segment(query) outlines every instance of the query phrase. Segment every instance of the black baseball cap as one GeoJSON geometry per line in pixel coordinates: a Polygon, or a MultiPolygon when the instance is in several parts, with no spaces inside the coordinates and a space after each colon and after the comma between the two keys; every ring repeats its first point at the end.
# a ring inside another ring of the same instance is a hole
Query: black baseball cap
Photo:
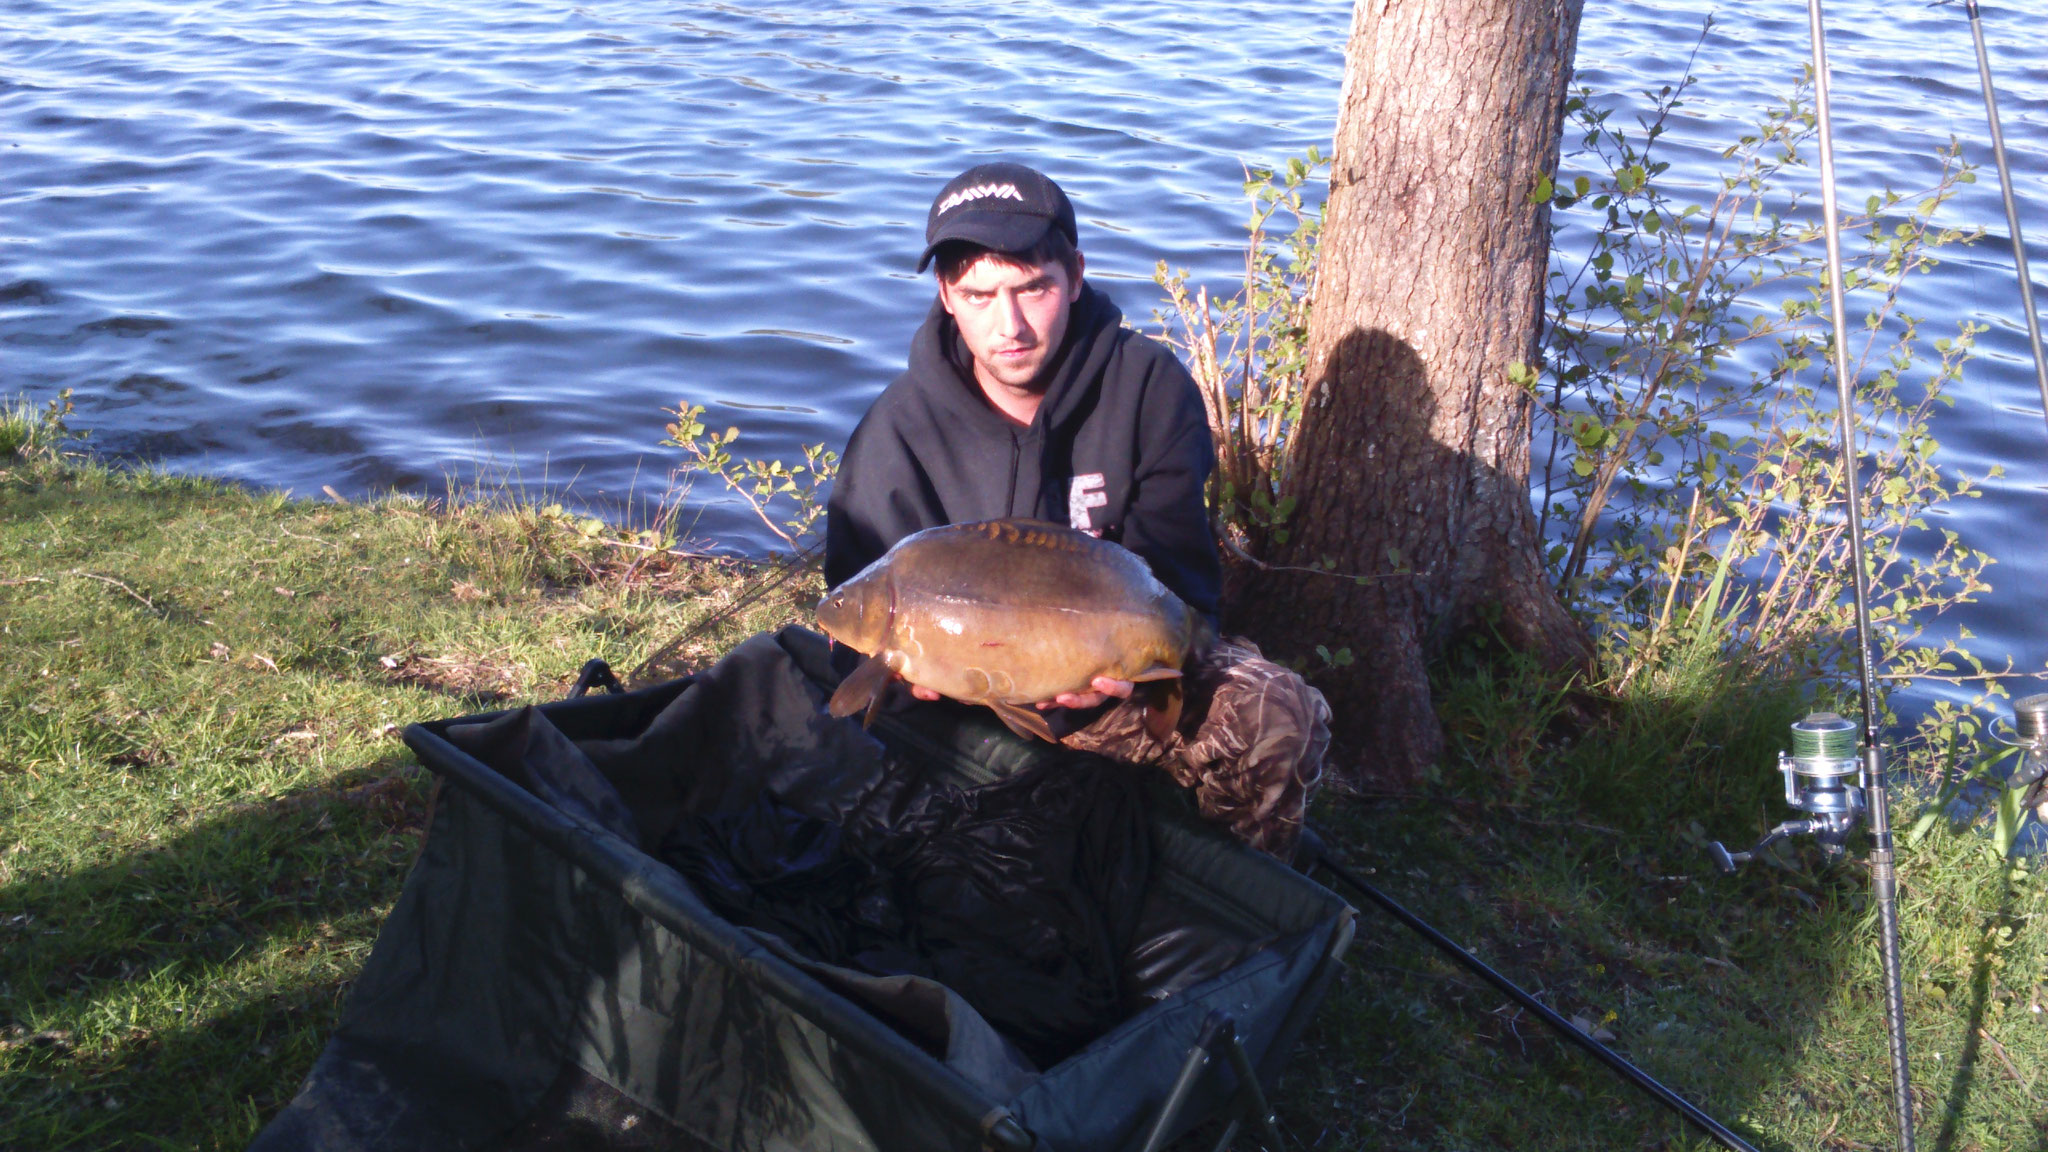
{"type": "Polygon", "coordinates": [[[1032,249],[1055,227],[1078,247],[1075,213],[1070,201],[1057,184],[1034,169],[1016,163],[999,162],[974,166],[949,181],[936,197],[929,212],[926,233],[927,245],[916,267],[922,273],[941,244],[956,240],[970,242],[999,252],[1016,253],[1032,249]]]}

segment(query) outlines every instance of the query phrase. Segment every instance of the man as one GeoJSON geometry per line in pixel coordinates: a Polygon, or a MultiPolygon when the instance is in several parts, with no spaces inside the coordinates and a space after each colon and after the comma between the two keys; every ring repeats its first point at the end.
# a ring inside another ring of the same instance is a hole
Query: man
{"type": "MultiPolygon", "coordinates": [[[[1161,582],[1215,623],[1221,582],[1219,560],[1203,492],[1215,455],[1202,400],[1191,377],[1167,348],[1123,326],[1116,306],[1086,282],[1072,204],[1056,183],[1022,164],[996,163],[973,167],[945,185],[930,207],[920,272],[936,261],[937,299],[912,342],[907,369],[877,399],[850,438],[828,504],[826,579],[836,587],[908,534],[937,525],[1011,516],[1052,520],[1118,542],[1145,559],[1161,582]]],[[[1101,708],[1132,693],[1131,682],[1106,678],[1041,705],[1064,707],[1065,743],[1126,760],[1161,763],[1196,791],[1203,811],[1258,848],[1289,855],[1327,743],[1327,710],[1318,694],[1243,641],[1224,640],[1198,659],[1188,678],[1192,708],[1180,731],[1160,741],[1146,735],[1134,708],[1101,708]]]]}

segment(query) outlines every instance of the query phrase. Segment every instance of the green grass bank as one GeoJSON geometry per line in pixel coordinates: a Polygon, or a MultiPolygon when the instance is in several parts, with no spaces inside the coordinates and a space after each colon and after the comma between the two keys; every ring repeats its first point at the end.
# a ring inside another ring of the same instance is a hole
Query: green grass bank
{"type": "MultiPolygon", "coordinates": [[[[33,455],[0,456],[0,1149],[239,1148],[295,1090],[402,882],[419,836],[427,785],[395,730],[417,720],[560,696],[589,656],[626,668],[741,594],[754,570],[607,544],[542,511],[500,503],[313,502],[33,455]]],[[[1323,797],[1316,816],[1384,888],[1568,1016],[1579,1015],[1656,1076],[1771,1150],[1892,1146],[1873,916],[1855,863],[1825,867],[1809,847],[1726,880],[1706,866],[1702,838],[1746,841],[1781,816],[1773,759],[1801,705],[1791,692],[1731,687],[1712,666],[1640,677],[1623,700],[1566,700],[1476,652],[1446,662],[1440,686],[1454,753],[1418,795],[1323,797]]],[[[1351,966],[1293,1060],[1276,1103],[1291,1140],[1318,1149],[1697,1148],[1705,1143],[1382,916],[1366,909],[1351,966]]],[[[1903,910],[1922,1148],[2048,1150],[2048,942],[2038,873],[1997,859],[1982,828],[1940,826],[1902,852],[1903,910]]],[[[801,613],[815,586],[795,583],[754,601],[703,638],[701,657],[801,613]]]]}

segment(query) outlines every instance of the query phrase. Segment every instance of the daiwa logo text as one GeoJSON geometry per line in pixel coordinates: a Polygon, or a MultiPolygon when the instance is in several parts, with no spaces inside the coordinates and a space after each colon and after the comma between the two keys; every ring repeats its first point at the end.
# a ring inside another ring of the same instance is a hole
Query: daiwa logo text
{"type": "Polygon", "coordinates": [[[1024,198],[1013,183],[977,185],[962,189],[942,200],[937,213],[942,215],[961,204],[971,201],[991,197],[1013,199],[1021,202],[1024,198]]]}

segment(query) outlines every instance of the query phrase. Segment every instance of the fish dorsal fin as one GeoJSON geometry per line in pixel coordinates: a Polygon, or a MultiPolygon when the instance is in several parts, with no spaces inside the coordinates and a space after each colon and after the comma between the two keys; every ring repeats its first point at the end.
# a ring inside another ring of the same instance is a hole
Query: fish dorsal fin
{"type": "Polygon", "coordinates": [[[828,711],[834,718],[843,718],[864,711],[863,726],[871,723],[878,704],[882,699],[894,674],[884,657],[877,653],[869,657],[843,680],[828,702],[828,711]]]}
{"type": "Polygon", "coordinates": [[[1039,739],[1053,743],[1058,743],[1043,715],[1034,709],[1019,705],[996,701],[987,701],[987,706],[991,708],[1007,727],[1020,736],[1039,739]]]}
{"type": "Polygon", "coordinates": [[[1175,678],[1153,682],[1141,690],[1144,695],[1144,727],[1154,739],[1164,742],[1178,726],[1183,710],[1184,694],[1182,680],[1175,678]]]}

